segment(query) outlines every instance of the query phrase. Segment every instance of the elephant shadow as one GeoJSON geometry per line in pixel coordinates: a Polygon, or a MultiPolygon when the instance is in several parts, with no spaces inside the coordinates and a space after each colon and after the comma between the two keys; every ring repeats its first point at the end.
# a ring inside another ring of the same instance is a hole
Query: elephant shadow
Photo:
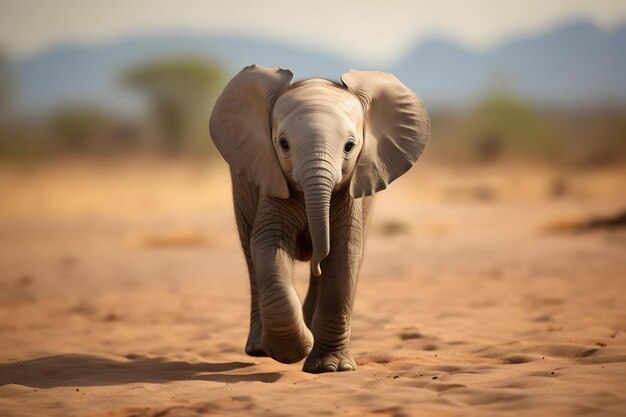
{"type": "Polygon", "coordinates": [[[165,383],[186,380],[196,380],[226,383],[234,383],[250,381],[256,381],[268,383],[275,382],[280,378],[280,374],[275,372],[236,374],[228,374],[227,372],[253,366],[255,364],[244,362],[194,363],[179,361],[169,361],[164,358],[151,358],[134,355],[128,355],[129,361],[119,361],[96,356],[77,354],[63,354],[0,364],[0,386],[14,384],[43,389],[59,387],[67,387],[102,386],[135,383],[165,383]]]}

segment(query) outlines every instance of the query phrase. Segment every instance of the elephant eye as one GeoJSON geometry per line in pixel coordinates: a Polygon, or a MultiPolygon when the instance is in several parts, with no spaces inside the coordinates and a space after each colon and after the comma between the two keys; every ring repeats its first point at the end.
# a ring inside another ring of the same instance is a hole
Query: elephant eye
{"type": "Polygon", "coordinates": [[[355,146],[355,143],[351,141],[348,141],[344,146],[344,153],[347,155],[351,153],[355,146]]]}
{"type": "Polygon", "coordinates": [[[282,136],[279,140],[279,145],[282,151],[286,153],[287,152],[290,150],[290,146],[287,140],[283,137],[282,136]]]}

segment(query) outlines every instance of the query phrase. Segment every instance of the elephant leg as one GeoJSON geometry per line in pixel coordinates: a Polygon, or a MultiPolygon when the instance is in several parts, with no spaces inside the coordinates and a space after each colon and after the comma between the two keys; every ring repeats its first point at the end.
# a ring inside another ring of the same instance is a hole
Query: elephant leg
{"type": "Polygon", "coordinates": [[[319,284],[320,278],[310,274],[309,286],[303,307],[303,311],[304,319],[306,325],[310,330],[312,325],[317,304],[319,291],[319,284]]]}
{"type": "Polygon", "coordinates": [[[245,347],[246,354],[253,356],[267,356],[262,346],[261,339],[263,331],[258,302],[258,293],[250,247],[251,236],[258,203],[258,187],[251,184],[243,178],[232,174],[232,176],[235,216],[240,239],[246,262],[248,271],[250,286],[250,316],[249,331],[245,347]]]}
{"type": "Polygon", "coordinates": [[[290,220],[297,217],[287,201],[271,199],[260,204],[257,220],[251,239],[254,271],[258,292],[258,302],[263,331],[261,341],[264,351],[272,358],[283,363],[292,363],[302,360],[310,351],[313,345],[313,337],[303,320],[302,306],[292,282],[293,263],[296,250],[296,238],[298,230],[302,225],[290,220]]]}
{"type": "Polygon", "coordinates": [[[250,301],[250,317],[249,330],[245,348],[246,355],[261,357],[262,356],[268,356],[264,350],[262,344],[262,339],[263,329],[258,301],[258,291],[256,279],[254,275],[254,270],[251,259],[247,253],[246,256],[246,262],[248,266],[250,281],[250,290],[251,294],[250,301]]]}
{"type": "Polygon", "coordinates": [[[313,336],[304,323],[301,304],[291,280],[291,276],[293,261],[292,256],[279,246],[269,248],[257,249],[255,259],[255,272],[258,279],[258,298],[263,331],[261,340],[264,351],[272,358],[283,363],[293,363],[302,360],[311,350],[313,343],[313,336]]]}
{"type": "Polygon", "coordinates": [[[356,364],[349,350],[350,327],[353,301],[362,254],[363,242],[363,225],[361,211],[361,203],[357,201],[348,202],[347,213],[334,219],[331,216],[331,249],[329,255],[322,263],[322,276],[317,278],[319,287],[318,291],[317,304],[312,324],[312,330],[314,337],[314,347],[304,363],[303,371],[314,373],[356,370],[356,364]]]}

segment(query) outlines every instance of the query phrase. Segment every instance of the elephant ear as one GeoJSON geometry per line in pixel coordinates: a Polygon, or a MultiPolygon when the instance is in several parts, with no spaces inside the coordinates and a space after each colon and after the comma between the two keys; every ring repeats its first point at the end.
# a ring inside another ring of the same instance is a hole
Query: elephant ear
{"type": "Polygon", "coordinates": [[[210,134],[217,148],[234,173],[243,176],[251,182],[261,187],[263,194],[274,197],[289,198],[288,186],[283,174],[272,143],[270,119],[271,109],[277,96],[292,83],[293,74],[289,70],[252,65],[245,68],[228,83],[217,100],[210,119],[210,134]]]}
{"type": "Polygon", "coordinates": [[[430,134],[430,124],[428,115],[420,99],[394,76],[390,73],[351,70],[341,76],[343,84],[358,97],[364,108],[364,145],[352,178],[350,192],[354,198],[368,196],[386,188],[394,180],[409,170],[419,157],[423,150],[430,134]]]}

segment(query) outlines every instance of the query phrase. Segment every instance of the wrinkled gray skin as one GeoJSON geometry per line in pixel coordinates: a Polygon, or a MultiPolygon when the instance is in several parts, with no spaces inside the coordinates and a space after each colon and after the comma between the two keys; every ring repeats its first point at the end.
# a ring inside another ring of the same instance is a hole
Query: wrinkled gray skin
{"type": "Polygon", "coordinates": [[[291,363],[306,359],[302,370],[315,373],[354,370],[357,366],[348,348],[352,306],[373,194],[409,169],[421,153],[429,133],[428,117],[419,99],[394,77],[387,73],[351,71],[342,76],[343,86],[318,78],[290,85],[292,76],[287,70],[248,66],[232,80],[217,101],[210,123],[211,136],[231,168],[235,213],[240,237],[250,276],[251,298],[250,328],[245,350],[251,356],[269,356],[282,363],[291,363]],[[292,284],[293,260],[311,261],[310,289],[302,306],[292,284]]]}

